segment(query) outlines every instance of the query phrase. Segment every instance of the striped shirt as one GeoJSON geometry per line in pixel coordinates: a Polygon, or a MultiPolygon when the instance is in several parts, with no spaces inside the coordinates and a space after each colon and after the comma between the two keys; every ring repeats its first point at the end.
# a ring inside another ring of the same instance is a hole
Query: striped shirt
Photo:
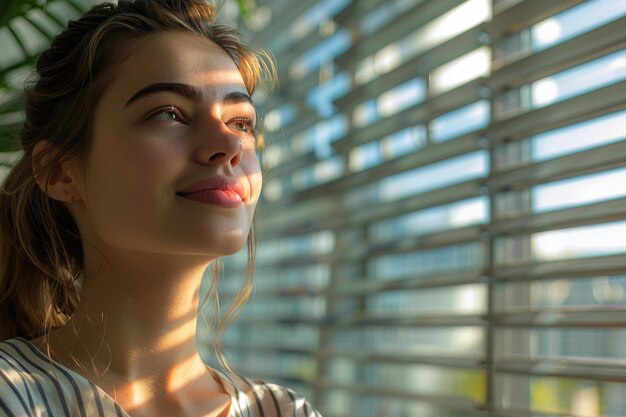
{"type": "MultiPolygon", "coordinates": [[[[92,382],[74,371],[50,359],[26,339],[16,338],[0,342],[0,416],[15,417],[93,417],[130,417],[115,400],[92,382]]],[[[231,398],[229,417],[322,417],[301,396],[288,389],[277,385],[240,377],[216,371],[217,376],[231,398]],[[238,387],[248,387],[243,392],[238,387]]]]}

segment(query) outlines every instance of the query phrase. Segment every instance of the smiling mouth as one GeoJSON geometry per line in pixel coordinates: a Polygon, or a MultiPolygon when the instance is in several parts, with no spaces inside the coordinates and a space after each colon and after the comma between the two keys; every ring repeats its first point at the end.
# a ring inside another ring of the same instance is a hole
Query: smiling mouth
{"type": "Polygon", "coordinates": [[[207,189],[198,191],[186,193],[178,193],[176,194],[182,197],[200,203],[214,205],[227,208],[236,208],[243,205],[243,201],[241,195],[233,190],[219,189],[207,189]]]}

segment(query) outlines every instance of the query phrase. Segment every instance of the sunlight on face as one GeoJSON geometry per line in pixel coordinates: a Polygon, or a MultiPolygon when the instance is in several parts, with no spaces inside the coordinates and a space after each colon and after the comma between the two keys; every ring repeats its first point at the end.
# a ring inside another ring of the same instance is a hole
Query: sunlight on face
{"type": "Polygon", "coordinates": [[[212,41],[189,33],[169,32],[152,35],[135,43],[130,57],[117,68],[114,79],[108,86],[95,109],[92,145],[86,163],[81,206],[74,211],[83,237],[100,249],[107,248],[164,254],[183,254],[213,257],[231,254],[241,249],[248,235],[261,188],[262,178],[256,152],[256,114],[240,73],[230,56],[212,41]]]}

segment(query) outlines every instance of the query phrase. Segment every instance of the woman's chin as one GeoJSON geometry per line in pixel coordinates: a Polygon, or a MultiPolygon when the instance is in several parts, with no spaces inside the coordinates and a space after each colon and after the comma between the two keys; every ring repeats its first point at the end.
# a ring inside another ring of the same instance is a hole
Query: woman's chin
{"type": "Polygon", "coordinates": [[[235,254],[242,250],[246,243],[248,237],[248,233],[244,233],[240,231],[236,232],[222,233],[219,238],[219,242],[213,242],[215,249],[214,253],[218,253],[222,256],[230,256],[235,254]]]}

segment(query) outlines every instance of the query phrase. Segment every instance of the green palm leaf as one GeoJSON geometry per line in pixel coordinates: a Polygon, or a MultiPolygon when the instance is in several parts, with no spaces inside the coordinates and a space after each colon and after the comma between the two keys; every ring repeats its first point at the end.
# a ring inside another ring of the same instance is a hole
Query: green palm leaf
{"type": "Polygon", "coordinates": [[[22,91],[24,82],[31,74],[36,58],[49,44],[52,37],[62,29],[70,18],[74,18],[84,12],[90,5],[90,1],[80,0],[6,0],[0,3],[0,151],[12,150],[17,148],[16,138],[24,119],[22,91]]]}

